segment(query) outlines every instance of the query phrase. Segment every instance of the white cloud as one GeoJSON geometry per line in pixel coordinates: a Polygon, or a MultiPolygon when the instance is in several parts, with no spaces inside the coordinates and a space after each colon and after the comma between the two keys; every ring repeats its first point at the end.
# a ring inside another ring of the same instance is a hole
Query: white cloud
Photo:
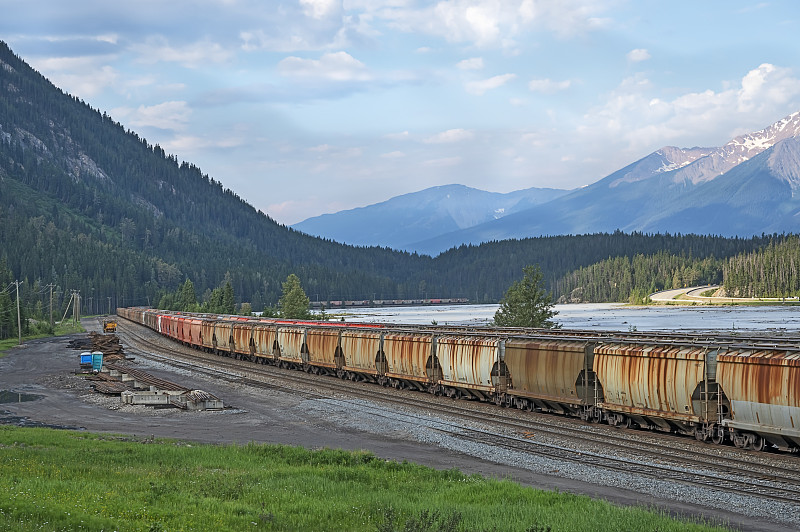
{"type": "Polygon", "coordinates": [[[555,81],[546,78],[544,79],[534,79],[529,82],[528,86],[531,91],[550,94],[568,89],[571,85],[571,80],[555,81]]]}
{"type": "Polygon", "coordinates": [[[300,0],[300,3],[306,16],[316,19],[323,19],[337,12],[341,5],[341,0],[300,0]]]}
{"type": "Polygon", "coordinates": [[[390,159],[395,159],[407,157],[405,153],[401,151],[393,151],[391,152],[385,153],[380,155],[380,157],[390,159]]]}
{"type": "Polygon", "coordinates": [[[741,87],[737,92],[737,103],[739,112],[746,112],[759,111],[774,104],[784,104],[793,99],[797,98],[800,91],[800,80],[792,76],[792,71],[787,68],[781,68],[765,62],[756,69],[750,71],[742,80],[741,87]]]}
{"type": "Polygon", "coordinates": [[[474,138],[474,132],[470,130],[460,129],[451,129],[446,131],[439,133],[424,140],[425,143],[432,144],[440,144],[461,142],[474,138]]]}
{"type": "Polygon", "coordinates": [[[119,116],[121,120],[126,122],[135,127],[152,127],[160,129],[179,131],[185,129],[191,114],[191,110],[185,101],[170,101],[150,106],[140,105],[137,109],[119,108],[112,110],[112,116],[119,116]]]}
{"type": "Polygon", "coordinates": [[[167,152],[185,154],[209,149],[220,148],[225,149],[237,147],[244,144],[245,140],[240,137],[219,137],[209,138],[187,135],[179,135],[160,144],[167,152]]]}
{"type": "Polygon", "coordinates": [[[516,78],[516,74],[504,74],[483,80],[468,82],[465,87],[468,93],[478,95],[482,95],[486,92],[497,88],[516,78]]]}
{"type": "Polygon", "coordinates": [[[330,145],[331,144],[322,144],[307,148],[307,151],[318,154],[318,160],[339,159],[350,159],[360,157],[363,153],[363,148],[355,147],[344,148],[330,145]]]}
{"type": "Polygon", "coordinates": [[[478,47],[498,47],[513,49],[517,46],[516,39],[525,32],[537,27],[542,27],[561,36],[580,34],[605,25],[606,21],[596,15],[606,9],[605,2],[578,0],[561,0],[557,2],[546,0],[440,0],[434,3],[421,3],[419,8],[415,2],[397,0],[384,2],[365,0],[350,0],[347,4],[348,9],[361,9],[376,19],[381,20],[403,31],[411,33],[426,33],[456,43],[470,43],[478,47]]]}
{"type": "Polygon", "coordinates": [[[484,63],[482,57],[475,57],[473,58],[465,59],[456,64],[457,68],[464,70],[479,70],[484,68],[484,63]]]}
{"type": "Polygon", "coordinates": [[[589,138],[586,142],[616,136],[623,144],[622,149],[638,155],[644,150],[655,149],[666,144],[678,143],[682,146],[695,144],[706,145],[725,142],[739,133],[763,128],[800,107],[800,79],[794,77],[790,69],[767,64],[763,64],[749,72],[737,83],[728,84],[722,91],[707,90],[682,94],[670,100],[652,96],[654,89],[647,79],[639,76],[625,79],[615,91],[608,95],[606,103],[600,108],[591,109],[584,117],[583,123],[578,129],[579,134],[589,138]]]}
{"type": "Polygon", "coordinates": [[[434,159],[423,161],[422,165],[428,167],[440,168],[449,167],[455,166],[461,163],[462,159],[459,157],[449,157],[443,158],[434,159]]]}
{"type": "Polygon", "coordinates": [[[233,50],[225,48],[220,44],[206,40],[200,41],[177,47],[169,44],[165,37],[149,37],[145,42],[131,46],[131,50],[138,54],[138,62],[147,64],[159,62],[174,62],[190,68],[197,68],[204,67],[211,63],[224,63],[230,60],[234,55],[233,50]]]}
{"type": "Polygon", "coordinates": [[[308,151],[321,153],[330,151],[332,147],[330,145],[326,144],[321,144],[323,145],[320,145],[308,148],[308,151]]]}
{"type": "Polygon", "coordinates": [[[385,134],[385,138],[389,139],[398,140],[406,140],[410,138],[410,133],[407,131],[402,131],[404,132],[385,134]]]}
{"type": "Polygon", "coordinates": [[[629,52],[626,57],[631,62],[640,62],[645,61],[651,58],[650,53],[645,49],[634,49],[629,52]]]}
{"type": "Polygon", "coordinates": [[[51,80],[55,85],[72,94],[85,98],[91,98],[99,94],[109,87],[120,89],[120,74],[116,69],[108,65],[102,64],[107,58],[99,57],[53,57],[55,58],[36,59],[31,61],[31,65],[51,80]]]}
{"type": "Polygon", "coordinates": [[[304,78],[316,78],[334,81],[371,81],[372,76],[364,64],[345,52],[339,52],[323,54],[319,60],[299,58],[294,56],[286,58],[279,62],[278,69],[281,75],[304,78]]]}
{"type": "Polygon", "coordinates": [[[294,52],[302,50],[312,50],[319,49],[320,45],[314,42],[307,36],[301,36],[299,31],[288,35],[278,32],[272,34],[259,29],[248,31],[240,31],[239,36],[242,42],[241,46],[244,51],[249,52],[253,52],[261,50],[266,50],[278,52],[294,52]]]}

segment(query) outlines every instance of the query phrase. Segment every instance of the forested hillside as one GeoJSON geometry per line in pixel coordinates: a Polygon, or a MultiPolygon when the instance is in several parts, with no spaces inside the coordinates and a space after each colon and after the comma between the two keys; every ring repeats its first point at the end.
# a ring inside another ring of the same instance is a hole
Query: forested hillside
{"type": "Polygon", "coordinates": [[[393,294],[417,272],[430,258],[378,249],[354,248],[306,236],[276,223],[191,164],[181,162],[75,98],[65,95],[0,44],[0,235],[9,267],[16,276],[53,282],[62,287],[114,298],[113,304],[146,304],[154,300],[162,289],[174,287],[187,278],[193,279],[200,293],[215,288],[229,272],[236,293],[253,301],[256,306],[276,298],[282,281],[291,271],[303,276],[310,291],[324,290],[342,294],[358,291],[382,291],[393,294]]]}
{"type": "Polygon", "coordinates": [[[776,298],[800,296],[800,238],[793,236],[783,240],[774,242],[763,248],[753,252],[732,257],[723,262],[724,288],[727,295],[733,297],[769,297],[776,298]]]}
{"type": "Polygon", "coordinates": [[[574,271],[560,279],[554,286],[554,292],[558,297],[558,302],[589,302],[628,301],[632,303],[643,303],[649,294],[662,290],[709,284],[721,284],[723,276],[723,260],[709,256],[699,260],[683,254],[676,255],[660,251],[656,254],[614,257],[574,271]]]}
{"type": "MultiPolygon", "coordinates": [[[[575,293],[574,301],[628,301],[631,290],[608,290],[604,287],[609,275],[622,279],[633,275],[631,260],[638,255],[657,255],[652,271],[662,270],[669,271],[669,282],[674,278],[673,264],[687,264],[708,258],[722,259],[758,249],[781,237],[776,235],[745,239],[698,235],[648,235],[639,233],[627,234],[618,231],[608,234],[543,237],[487,243],[479,246],[463,246],[440,255],[433,263],[450,290],[470,299],[493,301],[498,300],[511,281],[521,278],[522,267],[527,264],[540,264],[548,288],[553,291],[554,299],[570,295],[577,287],[585,287],[584,296],[575,293]],[[581,268],[587,269],[564,278],[567,274],[581,268]],[[625,256],[626,261],[605,261],[625,256]],[[587,268],[602,261],[606,263],[587,268]]],[[[661,289],[659,277],[655,275],[645,283],[623,285],[644,290],[652,285],[661,289]]]]}

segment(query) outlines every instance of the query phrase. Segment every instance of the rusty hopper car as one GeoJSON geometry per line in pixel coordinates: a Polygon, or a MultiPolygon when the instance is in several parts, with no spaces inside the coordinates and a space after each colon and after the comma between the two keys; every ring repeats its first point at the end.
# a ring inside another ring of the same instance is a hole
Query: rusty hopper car
{"type": "Polygon", "coordinates": [[[200,346],[207,352],[214,352],[215,347],[214,338],[214,333],[215,321],[211,318],[207,318],[202,321],[201,328],[200,346]]]}
{"type": "Polygon", "coordinates": [[[782,449],[800,448],[800,351],[790,350],[773,350],[744,349],[721,354],[718,359],[718,381],[730,403],[730,416],[722,422],[729,431],[729,437],[737,447],[761,450],[768,442],[782,449]]]}
{"type": "Polygon", "coordinates": [[[213,336],[213,347],[215,352],[227,354],[232,353],[233,343],[232,339],[233,329],[233,322],[229,321],[217,321],[214,323],[213,336]]]}
{"type": "Polygon", "coordinates": [[[187,323],[188,332],[186,340],[188,344],[197,347],[201,346],[202,324],[203,320],[193,317],[187,323]]]}
{"type": "Polygon", "coordinates": [[[340,334],[339,330],[328,328],[307,328],[306,335],[304,357],[305,369],[314,373],[332,373],[337,369],[337,365],[335,357],[339,343],[340,334]]]}
{"type": "Polygon", "coordinates": [[[506,339],[503,363],[499,370],[508,372],[508,385],[505,400],[505,404],[522,409],[547,411],[562,414],[574,415],[597,422],[601,420],[601,412],[595,406],[603,400],[603,390],[593,370],[595,342],[544,337],[522,337],[506,339]]]}
{"type": "Polygon", "coordinates": [[[293,367],[296,365],[302,365],[305,348],[306,333],[303,327],[278,326],[277,330],[278,352],[279,365],[283,367],[293,367]]]}
{"type": "Polygon", "coordinates": [[[598,406],[605,411],[609,424],[646,427],[697,435],[701,429],[700,438],[710,433],[726,408],[724,397],[720,395],[716,381],[717,356],[720,349],[682,344],[652,344],[638,343],[615,343],[599,345],[594,349],[594,370],[603,387],[604,399],[598,406]]]}
{"type": "Polygon", "coordinates": [[[237,358],[251,360],[253,353],[252,338],[254,323],[246,321],[241,322],[234,322],[232,328],[231,350],[237,358]]]}
{"type": "Polygon", "coordinates": [[[436,339],[436,358],[441,368],[441,376],[439,383],[442,393],[451,397],[471,397],[486,401],[493,399],[498,394],[498,386],[505,386],[505,380],[501,383],[498,377],[498,365],[502,362],[504,346],[503,341],[498,338],[475,336],[441,336],[436,339]]]}
{"type": "Polygon", "coordinates": [[[350,329],[342,330],[339,340],[339,346],[335,352],[334,357],[338,375],[343,378],[349,378],[353,380],[364,380],[377,381],[385,371],[385,360],[382,353],[382,333],[371,330],[362,330],[350,329]]]}
{"type": "Polygon", "coordinates": [[[385,362],[385,376],[389,385],[398,388],[410,388],[420,390],[428,390],[442,378],[441,366],[436,356],[436,347],[437,341],[435,335],[422,333],[406,333],[402,332],[392,333],[383,333],[382,350],[385,362]]]}
{"type": "Polygon", "coordinates": [[[252,337],[254,346],[256,361],[263,363],[270,361],[274,362],[277,361],[278,344],[276,338],[276,330],[274,325],[262,322],[255,325],[253,331],[252,337]]]}

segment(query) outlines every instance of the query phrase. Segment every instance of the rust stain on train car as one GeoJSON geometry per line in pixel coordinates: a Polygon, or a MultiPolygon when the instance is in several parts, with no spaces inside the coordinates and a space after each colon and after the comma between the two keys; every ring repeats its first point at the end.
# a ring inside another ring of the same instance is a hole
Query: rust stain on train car
{"type": "Polygon", "coordinates": [[[491,375],[492,368],[498,362],[499,352],[499,340],[495,338],[465,337],[455,337],[449,336],[437,338],[437,345],[436,354],[442,369],[442,383],[446,385],[486,391],[494,391],[491,375]]]}
{"type": "Polygon", "coordinates": [[[200,340],[202,332],[202,320],[196,319],[191,319],[188,324],[187,342],[194,345],[200,345],[200,340]]]}
{"type": "Polygon", "coordinates": [[[254,356],[266,358],[274,358],[273,347],[276,339],[275,326],[262,323],[255,325],[253,331],[254,356]]]}
{"type": "Polygon", "coordinates": [[[779,350],[741,350],[720,355],[718,359],[718,380],[730,401],[743,401],[754,403],[777,405],[796,408],[800,408],[800,352],[779,350]]]}
{"type": "Polygon", "coordinates": [[[373,375],[379,374],[376,365],[376,358],[380,348],[381,335],[372,331],[350,330],[346,330],[341,332],[341,357],[344,359],[336,365],[344,370],[373,375]]]}
{"type": "Polygon", "coordinates": [[[593,346],[581,341],[576,342],[537,340],[520,339],[507,339],[505,346],[505,360],[513,385],[511,392],[515,395],[569,404],[594,404],[594,386],[587,390],[587,384],[591,381],[582,378],[582,372],[592,369],[591,360],[586,359],[591,356],[593,346]]]}
{"type": "Polygon", "coordinates": [[[234,323],[232,330],[233,350],[237,353],[250,355],[250,346],[254,324],[245,322],[243,323],[234,323]]]}
{"type": "Polygon", "coordinates": [[[316,366],[332,368],[336,368],[335,354],[339,343],[339,331],[335,329],[308,329],[306,339],[308,363],[316,366]]]}
{"type": "Polygon", "coordinates": [[[214,333],[215,321],[211,320],[204,320],[201,327],[202,339],[202,346],[207,349],[213,349],[214,346],[213,341],[214,333]]]}
{"type": "Polygon", "coordinates": [[[215,323],[214,333],[217,350],[230,351],[230,343],[232,332],[232,322],[220,321],[215,323]]]}
{"type": "Polygon", "coordinates": [[[426,365],[430,366],[432,370],[437,366],[429,363],[432,356],[432,335],[400,334],[385,334],[383,347],[387,364],[387,376],[408,380],[427,382],[433,380],[426,365]]]}
{"type": "Polygon", "coordinates": [[[277,340],[280,347],[280,359],[297,363],[302,363],[302,354],[305,332],[303,328],[285,327],[279,327],[277,331],[277,340]]]}
{"type": "Polygon", "coordinates": [[[658,414],[668,418],[697,421],[699,412],[694,412],[692,397],[705,378],[705,358],[708,348],[689,346],[635,344],[606,344],[595,347],[594,368],[598,378],[603,383],[604,395],[603,407],[647,415],[658,414]]]}

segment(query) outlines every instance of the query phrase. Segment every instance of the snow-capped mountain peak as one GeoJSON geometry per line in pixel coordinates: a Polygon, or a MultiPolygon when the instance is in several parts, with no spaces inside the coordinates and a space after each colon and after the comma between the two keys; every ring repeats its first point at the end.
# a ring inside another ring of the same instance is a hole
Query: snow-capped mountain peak
{"type": "Polygon", "coordinates": [[[792,114],[761,130],[747,134],[739,135],[721,147],[712,150],[706,155],[697,159],[675,174],[674,181],[679,182],[688,180],[695,184],[711,180],[768,149],[783,140],[794,137],[800,134],[800,111],[792,114]]]}

